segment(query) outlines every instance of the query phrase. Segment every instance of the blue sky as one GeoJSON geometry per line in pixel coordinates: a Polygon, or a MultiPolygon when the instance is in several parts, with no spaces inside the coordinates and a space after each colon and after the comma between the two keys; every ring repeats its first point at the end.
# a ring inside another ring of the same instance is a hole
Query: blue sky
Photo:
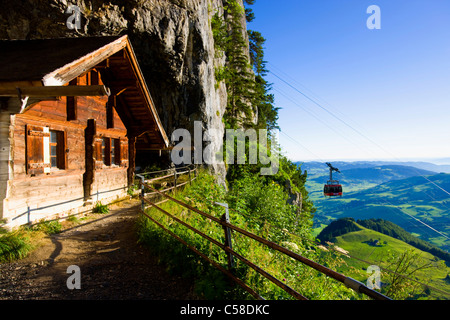
{"type": "Polygon", "coordinates": [[[267,40],[265,46],[265,58],[270,73],[266,79],[272,83],[277,106],[281,108],[279,123],[281,129],[280,140],[284,153],[294,161],[309,160],[342,160],[409,159],[450,157],[450,1],[446,0],[279,0],[256,0],[255,5],[251,6],[256,16],[256,20],[248,25],[249,29],[260,31],[267,40]],[[370,15],[366,12],[369,5],[378,5],[381,10],[381,30],[369,30],[365,24],[370,15]]]}

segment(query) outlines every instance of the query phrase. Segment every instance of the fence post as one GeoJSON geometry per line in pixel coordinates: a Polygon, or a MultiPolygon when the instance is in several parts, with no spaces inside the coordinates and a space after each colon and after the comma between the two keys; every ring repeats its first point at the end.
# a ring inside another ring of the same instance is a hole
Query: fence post
{"type": "Polygon", "coordinates": [[[191,174],[191,168],[190,167],[188,168],[189,172],[189,181],[190,185],[192,185],[191,174]]]}
{"type": "Polygon", "coordinates": [[[174,191],[176,191],[177,185],[177,172],[175,167],[174,178],[174,187],[175,187],[174,191]]]}
{"type": "Polygon", "coordinates": [[[144,211],[145,205],[144,196],[145,198],[145,177],[141,175],[136,175],[136,177],[140,179],[141,197],[141,210],[144,211]]]}
{"type": "MultiPolygon", "coordinates": [[[[231,233],[231,229],[225,226],[223,226],[223,227],[225,234],[225,246],[231,249],[232,249],[231,233]]],[[[215,202],[217,203],[214,204],[224,207],[226,211],[224,215],[220,218],[223,222],[230,223],[228,204],[220,203],[215,202]]],[[[235,268],[235,264],[234,257],[231,253],[227,252],[228,264],[229,269],[230,271],[235,268]]]]}

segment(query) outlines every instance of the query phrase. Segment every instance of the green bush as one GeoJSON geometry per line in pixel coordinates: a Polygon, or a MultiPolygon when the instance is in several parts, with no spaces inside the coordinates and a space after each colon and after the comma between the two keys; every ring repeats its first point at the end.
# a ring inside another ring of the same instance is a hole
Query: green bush
{"type": "Polygon", "coordinates": [[[103,205],[101,202],[97,202],[93,210],[93,213],[102,214],[107,214],[109,213],[109,209],[107,205],[103,205]]]}
{"type": "Polygon", "coordinates": [[[11,262],[11,261],[24,258],[32,249],[32,246],[28,236],[27,236],[26,232],[20,231],[14,231],[16,232],[6,233],[0,236],[0,263],[7,262],[11,262]]]}
{"type": "Polygon", "coordinates": [[[33,231],[41,231],[49,235],[54,234],[61,232],[62,226],[60,222],[60,221],[55,220],[53,221],[43,221],[31,227],[32,232],[33,231]]]}
{"type": "MultiPolygon", "coordinates": [[[[286,195],[281,187],[274,182],[266,184],[258,178],[249,176],[234,184],[234,188],[227,193],[224,188],[215,183],[215,178],[202,171],[198,179],[184,189],[176,194],[177,198],[219,219],[225,211],[214,202],[227,202],[231,208],[236,208],[239,212],[230,210],[230,219],[234,225],[273,241],[299,253],[308,258],[334,269],[343,262],[331,253],[324,253],[309,242],[304,242],[303,238],[292,235],[292,230],[296,230],[301,234],[310,234],[312,230],[308,224],[296,226],[292,206],[286,203],[286,195]]],[[[139,221],[139,241],[147,245],[172,272],[180,273],[196,281],[197,292],[205,299],[251,299],[250,295],[238,286],[232,284],[227,277],[175,239],[147,218],[143,216],[139,221]]],[[[235,251],[310,299],[355,299],[357,295],[338,282],[325,276],[293,259],[236,232],[232,232],[232,244],[235,251]]],[[[223,250],[170,218],[155,208],[149,208],[146,213],[195,248],[223,267],[228,269],[228,260],[223,250]]],[[[168,202],[161,205],[163,209],[220,243],[224,243],[225,238],[222,226],[200,215],[174,203],[168,202]]],[[[257,273],[252,269],[237,259],[234,273],[247,284],[266,299],[293,299],[290,295],[257,273]]]]}

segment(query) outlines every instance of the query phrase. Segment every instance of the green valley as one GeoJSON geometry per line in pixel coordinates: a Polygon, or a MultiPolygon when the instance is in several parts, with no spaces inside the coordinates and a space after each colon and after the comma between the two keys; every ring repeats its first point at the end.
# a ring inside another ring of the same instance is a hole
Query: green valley
{"type": "Polygon", "coordinates": [[[306,163],[302,165],[302,169],[307,171],[308,175],[306,186],[317,210],[314,217],[314,226],[316,235],[326,226],[336,219],[347,217],[351,217],[355,219],[364,219],[379,218],[393,222],[417,237],[427,241],[447,251],[450,247],[450,196],[442,190],[450,190],[450,174],[434,172],[417,168],[410,166],[374,163],[336,163],[341,170],[342,174],[336,174],[335,178],[340,180],[344,189],[344,197],[327,199],[323,195],[323,185],[327,179],[325,164],[312,163],[306,163]]]}
{"type": "Polygon", "coordinates": [[[403,241],[362,226],[364,221],[355,222],[352,218],[344,218],[333,222],[319,234],[318,238],[324,243],[328,243],[329,247],[336,246],[343,254],[339,255],[345,260],[345,267],[340,271],[360,281],[365,283],[370,275],[368,271],[369,266],[374,265],[381,269],[380,281],[382,293],[396,294],[399,299],[450,299],[449,280],[450,269],[444,261],[429,253],[416,248],[403,241]],[[398,274],[407,275],[407,279],[396,275],[398,274]],[[405,262],[409,261],[407,267],[405,262]]]}

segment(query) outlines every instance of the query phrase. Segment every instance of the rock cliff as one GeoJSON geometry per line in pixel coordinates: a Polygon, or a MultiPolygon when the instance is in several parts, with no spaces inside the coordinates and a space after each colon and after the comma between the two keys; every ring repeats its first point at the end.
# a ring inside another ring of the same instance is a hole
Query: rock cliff
{"type": "MultiPolygon", "coordinates": [[[[223,12],[223,0],[113,0],[109,1],[93,0],[18,0],[12,1],[0,0],[0,39],[21,39],[128,34],[132,43],[164,126],[169,136],[176,128],[186,128],[192,132],[194,121],[202,121],[204,129],[217,129],[216,134],[211,137],[213,149],[217,149],[223,141],[224,125],[222,118],[226,108],[227,94],[225,84],[216,85],[215,74],[215,67],[220,67],[225,63],[224,58],[219,58],[215,51],[210,19],[217,11],[223,12]],[[72,14],[66,11],[70,4],[79,6],[82,18],[80,30],[70,30],[65,23],[72,14]]],[[[218,165],[213,167],[217,173],[224,175],[225,167],[218,165]]]]}

